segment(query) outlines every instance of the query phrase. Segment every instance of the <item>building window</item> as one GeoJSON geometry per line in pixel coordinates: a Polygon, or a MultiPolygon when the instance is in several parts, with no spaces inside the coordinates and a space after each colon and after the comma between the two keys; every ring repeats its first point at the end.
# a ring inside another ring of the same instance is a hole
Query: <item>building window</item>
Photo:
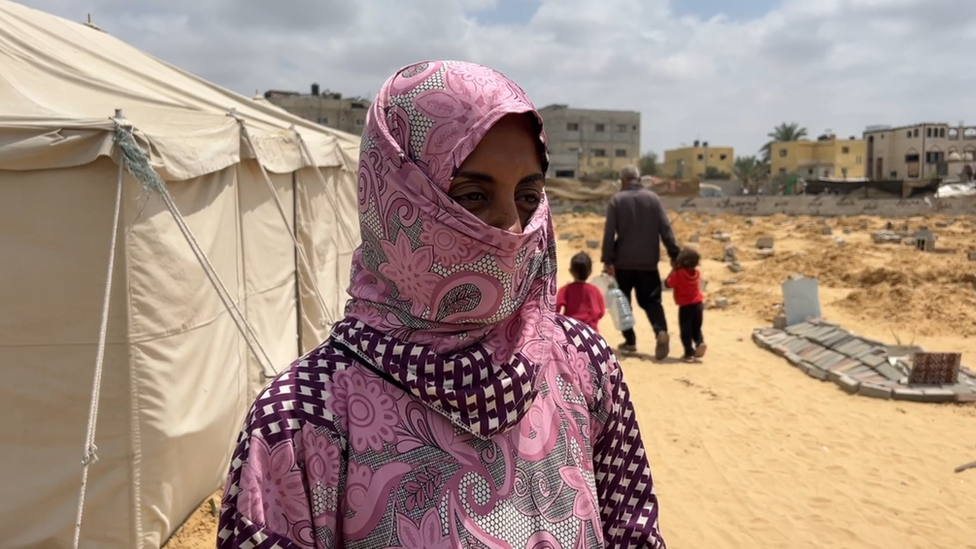
{"type": "Polygon", "coordinates": [[[627,156],[627,151],[624,149],[616,149],[615,152],[615,156],[618,158],[626,158],[627,156]]]}
{"type": "Polygon", "coordinates": [[[575,178],[575,170],[555,170],[555,177],[560,178],[564,178],[571,179],[575,178]]]}
{"type": "Polygon", "coordinates": [[[844,154],[849,154],[850,152],[850,148],[846,146],[844,146],[841,151],[843,155],[844,154]]]}
{"type": "Polygon", "coordinates": [[[908,130],[906,134],[907,139],[912,137],[912,131],[910,130],[908,130]]]}
{"type": "Polygon", "coordinates": [[[606,157],[606,153],[605,149],[592,149],[591,152],[592,156],[597,157],[606,157]]]}
{"type": "Polygon", "coordinates": [[[572,147],[568,147],[568,152],[573,153],[579,153],[580,149],[581,148],[574,146],[570,146],[572,147]]]}
{"type": "Polygon", "coordinates": [[[360,127],[364,125],[364,120],[362,119],[358,119],[358,117],[355,121],[355,125],[358,127],[360,127]]]}
{"type": "Polygon", "coordinates": [[[930,151],[926,153],[926,164],[937,164],[942,161],[944,156],[942,151],[930,151]]]}
{"type": "Polygon", "coordinates": [[[579,124],[577,123],[567,123],[566,127],[567,131],[578,131],[579,129],[579,124]]]}
{"type": "Polygon", "coordinates": [[[779,156],[782,157],[786,157],[788,153],[787,149],[785,148],[779,150],[779,156]]]}
{"type": "Polygon", "coordinates": [[[890,178],[893,179],[897,179],[898,177],[898,172],[896,171],[891,171],[889,175],[890,178]]]}
{"type": "Polygon", "coordinates": [[[783,174],[787,173],[786,172],[786,168],[781,167],[780,169],[779,167],[778,173],[783,174]]]}
{"type": "Polygon", "coordinates": [[[944,128],[940,128],[939,131],[939,137],[941,138],[945,138],[946,136],[946,129],[944,128]]]}
{"type": "Polygon", "coordinates": [[[720,156],[720,160],[723,161],[727,160],[727,155],[725,154],[721,154],[720,156]]]}
{"type": "Polygon", "coordinates": [[[595,124],[595,131],[598,132],[605,132],[605,124],[595,124]]]}
{"type": "Polygon", "coordinates": [[[366,109],[366,108],[365,104],[357,102],[353,102],[355,103],[351,103],[350,108],[353,109],[366,109]]]}
{"type": "Polygon", "coordinates": [[[317,119],[317,123],[321,125],[328,125],[329,123],[329,118],[327,117],[320,117],[317,119]]]}
{"type": "Polygon", "coordinates": [[[704,158],[703,154],[699,154],[698,153],[697,158],[698,161],[702,161],[704,158]]]}
{"type": "Polygon", "coordinates": [[[623,133],[627,132],[627,125],[625,124],[619,124],[617,127],[618,132],[623,133]]]}
{"type": "Polygon", "coordinates": [[[913,135],[914,137],[918,137],[919,135],[919,131],[917,127],[915,130],[914,128],[913,135]]]}
{"type": "Polygon", "coordinates": [[[963,138],[967,140],[969,140],[976,139],[976,128],[966,128],[963,134],[963,138]]]}
{"type": "Polygon", "coordinates": [[[929,127],[927,127],[926,130],[926,136],[927,138],[931,138],[933,137],[932,133],[933,128],[929,127]]]}
{"type": "Polygon", "coordinates": [[[855,161],[858,165],[862,164],[862,157],[860,156],[856,156],[856,161],[855,161]]]}
{"type": "Polygon", "coordinates": [[[807,174],[811,176],[814,174],[814,170],[811,168],[810,167],[807,171],[807,174]]]}
{"type": "Polygon", "coordinates": [[[638,127],[637,125],[633,125],[632,128],[633,131],[637,131],[638,127]]]}
{"type": "Polygon", "coordinates": [[[950,128],[948,132],[948,139],[953,140],[959,139],[958,138],[958,130],[955,128],[950,128]]]}

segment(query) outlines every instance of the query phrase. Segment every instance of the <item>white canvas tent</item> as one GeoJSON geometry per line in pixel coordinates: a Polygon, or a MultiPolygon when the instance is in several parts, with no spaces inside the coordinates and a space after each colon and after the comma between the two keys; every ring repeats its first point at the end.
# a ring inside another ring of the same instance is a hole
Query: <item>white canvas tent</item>
{"type": "Polygon", "coordinates": [[[117,235],[95,445],[98,459],[89,468],[80,546],[88,548],[157,548],[204,499],[221,485],[235,434],[254,395],[266,382],[262,352],[276,371],[319,342],[342,311],[351,255],[358,242],[356,183],[358,138],[302,121],[268,104],[229,92],[137,50],[101,31],[0,0],[0,372],[0,487],[0,549],[72,546],[112,235],[117,235]],[[118,169],[122,157],[114,139],[130,127],[181,215],[172,215],[160,193],[147,191],[142,180],[118,169]],[[232,299],[226,307],[177,222],[181,219],[232,299]],[[235,319],[235,307],[252,329],[262,353],[253,354],[235,319]],[[121,176],[120,229],[112,227],[121,176]],[[111,119],[118,108],[125,120],[111,119]]]}

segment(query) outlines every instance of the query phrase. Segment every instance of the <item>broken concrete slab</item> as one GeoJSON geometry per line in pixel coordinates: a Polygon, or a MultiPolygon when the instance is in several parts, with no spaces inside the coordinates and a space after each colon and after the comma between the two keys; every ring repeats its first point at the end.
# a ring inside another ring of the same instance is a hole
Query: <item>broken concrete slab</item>
{"type": "Polygon", "coordinates": [[[823,227],[822,230],[822,234],[827,236],[832,235],[832,228],[830,227],[823,227]]]}
{"type": "Polygon", "coordinates": [[[774,317],[773,322],[773,327],[779,329],[785,329],[787,324],[785,315],[781,314],[774,317]]]}
{"type": "Polygon", "coordinates": [[[600,247],[600,242],[596,240],[588,240],[587,243],[587,247],[591,249],[596,249],[600,247]]]}
{"type": "Polygon", "coordinates": [[[735,246],[731,244],[727,244],[723,250],[723,260],[728,263],[737,263],[737,251],[735,246]]]}
{"type": "Polygon", "coordinates": [[[713,239],[720,242],[730,242],[731,238],[730,234],[724,233],[714,233],[713,235],[713,239]]]}
{"type": "Polygon", "coordinates": [[[766,258],[771,257],[775,255],[775,251],[771,248],[765,248],[758,250],[757,255],[762,259],[766,258]]]}
{"type": "Polygon", "coordinates": [[[927,402],[924,400],[925,396],[921,389],[905,388],[897,388],[892,391],[892,397],[894,400],[915,402],[927,402]]]}
{"type": "Polygon", "coordinates": [[[742,271],[742,266],[737,262],[732,262],[727,264],[727,267],[730,271],[734,273],[738,273],[742,271]]]}
{"type": "Polygon", "coordinates": [[[976,251],[968,251],[967,254],[967,259],[970,261],[976,261],[976,251]]]}
{"type": "Polygon", "coordinates": [[[926,402],[939,403],[943,403],[954,402],[956,399],[956,394],[951,390],[947,389],[941,388],[926,388],[922,390],[926,402]]]}

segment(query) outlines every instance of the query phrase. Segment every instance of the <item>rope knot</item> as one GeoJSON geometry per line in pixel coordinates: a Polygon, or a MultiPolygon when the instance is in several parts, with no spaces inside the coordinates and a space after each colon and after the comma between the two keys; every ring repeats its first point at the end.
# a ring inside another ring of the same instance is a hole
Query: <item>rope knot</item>
{"type": "Polygon", "coordinates": [[[97,446],[92,443],[87,447],[85,455],[82,460],[83,465],[89,465],[94,463],[98,461],[97,450],[97,446]]]}

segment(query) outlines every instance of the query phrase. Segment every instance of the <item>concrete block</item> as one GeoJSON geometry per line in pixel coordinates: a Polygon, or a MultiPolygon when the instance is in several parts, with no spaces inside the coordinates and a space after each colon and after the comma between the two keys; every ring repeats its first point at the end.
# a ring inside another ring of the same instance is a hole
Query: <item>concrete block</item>
{"type": "Polygon", "coordinates": [[[782,285],[784,304],[784,309],[788,325],[798,324],[812,318],[821,318],[821,312],[819,299],[818,280],[810,277],[797,280],[787,280],[782,285]]]}
{"type": "Polygon", "coordinates": [[[774,246],[774,237],[770,235],[763,235],[757,238],[756,247],[760,249],[772,249],[774,246]]]}
{"type": "Polygon", "coordinates": [[[773,318],[773,327],[779,329],[785,329],[787,324],[785,315],[780,314],[773,318]]]}
{"type": "Polygon", "coordinates": [[[787,352],[783,355],[789,362],[795,365],[799,365],[804,361],[801,357],[795,353],[791,352],[787,352]]]}
{"type": "Polygon", "coordinates": [[[897,381],[904,377],[904,374],[898,370],[887,363],[884,363],[879,365],[875,368],[878,373],[888,379],[892,381],[897,381]]]}
{"type": "Polygon", "coordinates": [[[775,255],[775,251],[771,248],[763,248],[758,251],[757,254],[760,258],[766,258],[771,257],[775,255]]]}
{"type": "Polygon", "coordinates": [[[700,236],[698,233],[694,233],[689,237],[688,242],[695,243],[699,243],[700,241],[700,236]]]}
{"type": "Polygon", "coordinates": [[[727,279],[722,281],[722,284],[726,286],[733,286],[739,284],[738,280],[734,279],[727,279]]]}
{"type": "Polygon", "coordinates": [[[841,375],[835,382],[840,388],[849,394],[855,394],[859,392],[860,386],[860,382],[850,377],[845,375],[841,375]]]}
{"type": "Polygon", "coordinates": [[[730,242],[731,238],[731,236],[726,233],[714,233],[713,235],[713,239],[720,242],[730,242]]]}
{"type": "Polygon", "coordinates": [[[833,237],[833,240],[836,245],[840,247],[845,247],[847,243],[846,242],[843,238],[837,237],[833,237]]]}
{"type": "Polygon", "coordinates": [[[738,273],[742,271],[742,266],[737,262],[729,262],[731,263],[727,263],[727,267],[730,271],[734,273],[738,273]]]}
{"type": "Polygon", "coordinates": [[[823,227],[822,232],[823,235],[832,235],[832,228],[828,226],[824,226],[826,227],[823,227]]]}
{"type": "Polygon", "coordinates": [[[828,372],[824,370],[809,362],[801,362],[801,367],[808,375],[817,379],[821,381],[828,381],[828,372]]]}
{"type": "Polygon", "coordinates": [[[957,394],[955,401],[959,403],[976,403],[976,393],[971,393],[967,394],[957,394]]]}
{"type": "Polygon", "coordinates": [[[729,301],[727,298],[723,297],[718,297],[715,301],[715,306],[720,309],[724,309],[728,307],[729,305],[729,301]]]}
{"type": "Polygon", "coordinates": [[[943,388],[926,388],[922,390],[926,402],[939,403],[943,403],[954,402],[956,399],[956,395],[952,390],[943,388]]]}
{"type": "Polygon", "coordinates": [[[967,254],[967,259],[970,261],[976,261],[976,251],[969,251],[967,254]]]}
{"type": "Polygon", "coordinates": [[[925,402],[922,390],[910,388],[896,388],[892,393],[892,398],[895,400],[917,402],[925,402]]]}
{"type": "Polygon", "coordinates": [[[870,383],[861,383],[861,384],[858,390],[858,394],[865,397],[882,399],[886,400],[891,398],[892,394],[892,390],[889,388],[870,383]]]}

